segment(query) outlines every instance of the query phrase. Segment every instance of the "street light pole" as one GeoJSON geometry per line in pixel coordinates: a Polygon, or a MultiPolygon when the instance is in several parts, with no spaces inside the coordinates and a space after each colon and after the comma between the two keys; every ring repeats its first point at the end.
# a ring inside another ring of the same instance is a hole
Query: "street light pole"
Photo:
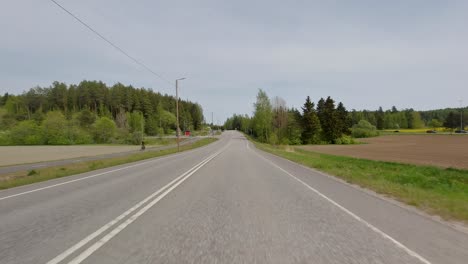
{"type": "Polygon", "coordinates": [[[177,145],[177,150],[179,153],[180,149],[180,135],[179,118],[179,109],[178,102],[179,98],[178,93],[178,82],[179,80],[183,80],[186,78],[179,78],[181,79],[176,79],[176,114],[176,118],[177,122],[176,127],[177,145]]]}

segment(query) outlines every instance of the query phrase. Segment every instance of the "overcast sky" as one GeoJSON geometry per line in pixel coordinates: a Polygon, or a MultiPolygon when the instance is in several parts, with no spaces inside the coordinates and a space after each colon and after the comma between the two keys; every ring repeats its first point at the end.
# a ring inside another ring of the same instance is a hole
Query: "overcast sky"
{"type": "Polygon", "coordinates": [[[112,48],[48,0],[3,0],[0,12],[0,93],[19,93],[37,85],[48,86],[55,80],[77,84],[83,79],[103,81],[110,85],[119,82],[171,94],[175,93],[172,79],[187,77],[180,85],[182,98],[198,102],[203,106],[206,118],[211,122],[211,112],[215,112],[215,122],[222,122],[233,113],[251,113],[258,88],[266,90],[270,97],[277,96],[283,97],[289,106],[300,107],[308,94],[314,101],[329,95],[345,104],[348,109],[375,109],[379,106],[416,109],[420,110],[458,106],[458,99],[468,102],[468,1],[431,0],[353,1],[275,1],[236,0],[228,1],[177,1],[57,0],[63,5],[125,50],[171,82],[167,83],[154,76],[112,48]]]}

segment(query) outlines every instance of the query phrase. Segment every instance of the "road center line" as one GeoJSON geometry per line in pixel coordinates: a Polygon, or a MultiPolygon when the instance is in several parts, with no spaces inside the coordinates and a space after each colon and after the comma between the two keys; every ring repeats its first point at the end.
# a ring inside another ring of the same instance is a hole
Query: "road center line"
{"type": "Polygon", "coordinates": [[[411,256],[417,259],[421,262],[425,264],[432,264],[430,262],[420,255],[407,247],[392,237],[371,224],[355,214],[339,204],[319,191],[309,185],[295,176],[279,166],[270,160],[262,156],[254,150],[253,152],[265,161],[283,172],[294,179],[327,201],[331,203],[349,215],[369,228],[373,231],[395,244],[398,248],[402,249],[411,256]]]}
{"type": "Polygon", "coordinates": [[[71,263],[79,263],[85,259],[114,236],[134,221],[145,212],[170,192],[207,163],[222,152],[224,149],[208,157],[172,181],[137,204],[116,218],[97,230],[50,261],[46,264],[57,264],[81,248],[92,240],[97,237],[132,213],[133,212],[155,197],[157,198],[154,200],[128,219],[122,224],[113,230],[106,236],[97,242],[73,260],[71,263]],[[108,239],[104,242],[102,242],[104,238],[108,239]],[[165,192],[159,196],[158,195],[163,192],[165,192]],[[80,258],[79,262],[75,262],[80,258]],[[109,237],[110,234],[114,234],[113,235],[109,237]]]}

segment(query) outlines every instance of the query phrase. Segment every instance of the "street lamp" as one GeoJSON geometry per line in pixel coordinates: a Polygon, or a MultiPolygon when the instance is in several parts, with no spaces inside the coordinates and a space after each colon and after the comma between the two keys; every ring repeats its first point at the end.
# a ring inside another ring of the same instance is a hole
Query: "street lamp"
{"type": "Polygon", "coordinates": [[[179,98],[178,93],[178,81],[186,79],[184,78],[178,78],[180,79],[176,79],[176,114],[176,118],[177,122],[176,127],[177,143],[177,147],[178,153],[180,150],[180,135],[179,118],[179,111],[178,102],[179,98]]]}

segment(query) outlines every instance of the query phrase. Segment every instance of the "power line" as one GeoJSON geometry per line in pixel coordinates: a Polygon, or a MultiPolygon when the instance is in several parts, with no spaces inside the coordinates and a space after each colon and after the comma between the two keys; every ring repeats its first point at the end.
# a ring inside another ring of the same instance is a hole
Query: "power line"
{"type": "Polygon", "coordinates": [[[154,75],[169,84],[172,85],[171,83],[159,74],[154,71],[143,63],[138,60],[132,56],[128,54],[128,53],[118,46],[105,37],[96,30],[79,18],[74,14],[56,1],[54,0],[49,0],[52,2],[64,11],[71,16],[77,21],[83,25],[95,34],[114,48],[121,53],[154,75]]]}

